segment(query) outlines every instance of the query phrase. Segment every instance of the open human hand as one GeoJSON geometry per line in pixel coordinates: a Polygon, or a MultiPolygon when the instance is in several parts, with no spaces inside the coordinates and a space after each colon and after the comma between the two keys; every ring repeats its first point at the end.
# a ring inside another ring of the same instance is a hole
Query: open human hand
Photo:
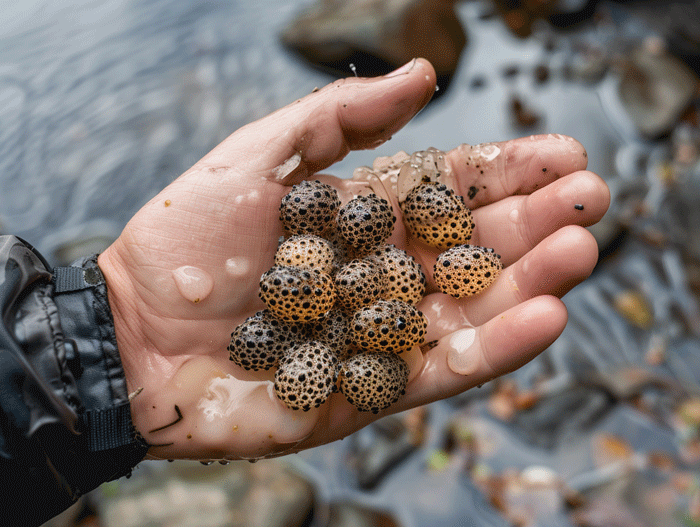
{"type": "Polygon", "coordinates": [[[352,78],[337,81],[236,132],[151,200],[130,221],[119,238],[98,259],[108,285],[119,348],[129,388],[134,426],[150,445],[149,458],[225,459],[258,458],[293,452],[339,439],[385,415],[456,394],[522,366],[551,344],[564,329],[568,314],[559,298],[590,274],[599,255],[594,238],[584,227],[597,222],[607,210],[610,195],[604,181],[586,169],[585,149],[571,137],[540,136],[471,147],[465,144],[446,153],[452,185],[471,209],[476,226],[471,243],[496,249],[505,267],[494,284],[478,296],[458,300],[431,289],[432,264],[438,252],[415,243],[404,230],[395,195],[388,195],[398,219],[389,242],[417,257],[428,279],[429,292],[418,306],[428,319],[427,341],[438,341],[414,366],[404,397],[379,415],[357,410],[338,392],[320,407],[305,411],[288,409],[275,396],[269,373],[247,372],[230,361],[227,347],[233,327],[264,307],[258,297],[259,277],[271,267],[282,228],[278,218],[280,201],[294,183],[313,176],[335,186],[344,201],[378,182],[315,175],[355,149],[372,148],[391,137],[427,103],[435,90],[435,73],[429,63],[419,59],[385,77],[373,79],[352,78]]]}

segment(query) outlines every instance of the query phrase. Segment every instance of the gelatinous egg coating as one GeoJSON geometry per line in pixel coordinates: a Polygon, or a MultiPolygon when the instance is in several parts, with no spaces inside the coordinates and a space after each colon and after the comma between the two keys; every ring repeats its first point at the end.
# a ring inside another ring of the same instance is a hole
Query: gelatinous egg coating
{"type": "Polygon", "coordinates": [[[398,355],[375,352],[371,352],[356,355],[341,363],[340,390],[351,404],[361,411],[370,411],[375,414],[396,402],[404,393],[408,381],[409,371],[407,363],[398,355]]]}
{"type": "Polygon", "coordinates": [[[329,185],[316,180],[310,181],[305,181],[293,186],[289,193],[284,196],[281,201],[279,218],[284,228],[291,234],[313,234],[320,235],[329,230],[334,226],[337,213],[341,203],[336,190],[329,185]]]}
{"type": "Polygon", "coordinates": [[[269,310],[262,310],[239,324],[231,335],[231,340],[228,349],[230,356],[230,360],[247,370],[266,370],[277,366],[279,360],[285,351],[295,346],[303,337],[301,325],[285,323],[276,318],[269,310]]]}
{"type": "Polygon", "coordinates": [[[399,300],[415,305],[422,299],[425,292],[426,284],[425,276],[416,260],[405,251],[392,245],[383,245],[371,254],[368,259],[380,262],[385,270],[387,284],[384,298],[399,300]]]}
{"type": "Polygon", "coordinates": [[[386,287],[386,281],[385,272],[381,263],[372,261],[368,259],[355,259],[342,266],[335,276],[334,281],[336,292],[336,299],[339,305],[347,311],[351,312],[374,303],[383,297],[386,287]]]}
{"type": "Polygon", "coordinates": [[[446,163],[446,153],[430,146],[427,150],[414,152],[409,158],[402,163],[399,170],[397,180],[397,196],[399,203],[403,202],[410,191],[421,183],[431,182],[441,182],[440,179],[450,174],[450,171],[446,163]]]}
{"type": "Polygon", "coordinates": [[[333,269],[333,263],[335,256],[334,250],[330,242],[325,239],[315,235],[294,235],[287,239],[279,246],[275,255],[275,264],[278,266],[294,266],[309,269],[315,269],[330,274],[333,269]]]}
{"type": "Polygon", "coordinates": [[[273,314],[284,321],[293,322],[309,322],[318,318],[332,308],[335,301],[335,291],[331,277],[324,272],[291,266],[275,266],[261,276],[259,295],[273,314]]]}
{"type": "Polygon", "coordinates": [[[309,338],[322,343],[329,347],[337,356],[339,360],[343,360],[349,356],[351,352],[353,341],[351,333],[351,319],[342,309],[332,309],[319,319],[313,322],[308,325],[309,338]]]}
{"type": "Polygon", "coordinates": [[[349,245],[353,247],[359,256],[367,253],[381,244],[391,235],[396,218],[389,203],[375,194],[364,196],[357,196],[344,205],[338,212],[337,227],[340,235],[349,245]]]}
{"type": "Polygon", "coordinates": [[[307,411],[321,405],[335,389],[339,368],[339,361],[335,354],[324,344],[314,341],[310,341],[299,345],[285,353],[280,360],[278,368],[275,373],[274,389],[278,398],[290,409],[307,411]]]}
{"type": "Polygon", "coordinates": [[[396,300],[381,300],[371,306],[366,307],[354,313],[352,324],[354,344],[362,350],[390,353],[400,353],[410,349],[415,345],[423,343],[427,326],[427,321],[424,315],[416,308],[410,304],[396,300]]]}
{"type": "Polygon", "coordinates": [[[443,250],[459,244],[465,244],[470,240],[474,225],[469,208],[465,205],[462,197],[456,194],[444,184],[430,182],[419,185],[410,191],[400,206],[403,214],[404,223],[411,234],[427,245],[443,250]]]}
{"type": "Polygon", "coordinates": [[[434,266],[433,278],[440,289],[445,293],[456,298],[460,298],[473,295],[482,291],[494,281],[502,269],[502,265],[499,255],[495,253],[494,249],[468,245],[459,245],[440,254],[434,266]]]}

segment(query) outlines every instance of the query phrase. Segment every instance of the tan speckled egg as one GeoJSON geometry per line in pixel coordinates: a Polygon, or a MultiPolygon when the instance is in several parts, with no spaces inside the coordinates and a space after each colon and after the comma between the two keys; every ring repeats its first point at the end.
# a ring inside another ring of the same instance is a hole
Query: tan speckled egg
{"type": "Polygon", "coordinates": [[[470,239],[474,225],[469,208],[465,205],[462,197],[456,194],[444,184],[432,182],[419,185],[409,192],[406,198],[401,204],[403,219],[408,231],[415,237],[427,245],[444,250],[455,245],[467,243],[470,239]]]}
{"type": "Polygon", "coordinates": [[[344,205],[338,212],[337,225],[340,236],[355,249],[357,255],[365,254],[382,244],[391,235],[396,218],[389,203],[375,194],[364,196],[357,196],[344,205]]]}
{"type": "Polygon", "coordinates": [[[295,266],[310,269],[315,269],[330,274],[333,269],[333,263],[335,256],[334,250],[330,242],[325,239],[315,235],[294,235],[287,239],[279,246],[275,255],[275,264],[278,266],[295,266]]]}
{"type": "Polygon", "coordinates": [[[293,186],[289,193],[284,196],[281,201],[279,218],[284,228],[291,234],[312,234],[321,235],[334,227],[338,210],[341,204],[336,190],[329,185],[315,180],[309,181],[305,180],[298,184],[293,186]]]}
{"type": "Polygon", "coordinates": [[[362,350],[390,353],[400,353],[408,350],[415,346],[423,343],[427,326],[427,321],[423,313],[410,304],[396,300],[381,300],[371,306],[366,307],[354,313],[352,324],[354,344],[362,350]]]}
{"type": "Polygon", "coordinates": [[[290,409],[307,411],[321,405],[335,389],[338,376],[339,362],[335,354],[322,343],[314,341],[309,341],[296,347],[284,354],[275,373],[274,389],[278,398],[290,409]]]}
{"type": "Polygon", "coordinates": [[[347,311],[351,312],[371,304],[383,297],[386,287],[386,279],[384,270],[381,264],[368,259],[356,259],[347,263],[339,269],[335,276],[334,281],[336,292],[336,299],[340,306],[347,311]]]}
{"type": "Polygon", "coordinates": [[[351,331],[351,318],[342,309],[332,309],[322,317],[308,325],[309,338],[327,345],[337,356],[342,361],[350,355],[353,342],[351,331]]]}
{"type": "Polygon", "coordinates": [[[439,288],[445,293],[456,298],[460,298],[473,295],[482,291],[494,281],[502,269],[502,265],[499,255],[495,253],[494,249],[468,245],[459,245],[440,254],[434,266],[434,279],[439,288]]]}
{"type": "Polygon", "coordinates": [[[278,319],[268,310],[261,310],[237,326],[231,335],[231,339],[228,348],[230,360],[247,370],[267,370],[277,365],[280,358],[286,350],[293,347],[304,337],[301,325],[286,323],[278,319]]]}
{"type": "Polygon", "coordinates": [[[371,352],[356,355],[341,363],[340,390],[351,404],[361,411],[369,411],[375,414],[396,402],[404,393],[408,381],[409,371],[408,365],[399,355],[371,352]]]}
{"type": "Polygon", "coordinates": [[[290,266],[275,266],[261,276],[259,296],[266,304],[269,310],[277,317],[285,321],[306,323],[317,319],[332,308],[335,301],[335,292],[332,279],[328,274],[320,271],[290,266]]]}
{"type": "Polygon", "coordinates": [[[425,276],[415,259],[405,251],[392,245],[383,245],[372,253],[368,258],[380,262],[383,266],[386,276],[386,289],[384,298],[399,300],[415,305],[422,300],[426,286],[425,276]]]}

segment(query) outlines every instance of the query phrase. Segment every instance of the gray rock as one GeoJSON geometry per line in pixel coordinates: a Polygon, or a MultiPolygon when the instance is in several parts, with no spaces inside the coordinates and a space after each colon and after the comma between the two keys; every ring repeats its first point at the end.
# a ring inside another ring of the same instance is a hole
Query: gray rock
{"type": "Polygon", "coordinates": [[[641,134],[648,137],[657,137],[667,133],[672,129],[681,114],[691,102],[697,89],[699,80],[697,76],[679,60],[663,50],[650,46],[642,46],[633,51],[624,65],[624,70],[619,86],[619,98],[641,134]]]}
{"type": "Polygon", "coordinates": [[[454,3],[450,0],[354,0],[350,1],[322,0],[303,12],[286,27],[280,36],[283,44],[300,55],[312,64],[342,77],[350,75],[355,70],[359,76],[372,76],[387,73],[416,57],[424,57],[432,63],[438,75],[438,84],[442,92],[454,73],[467,40],[465,32],[454,10],[454,3]]]}

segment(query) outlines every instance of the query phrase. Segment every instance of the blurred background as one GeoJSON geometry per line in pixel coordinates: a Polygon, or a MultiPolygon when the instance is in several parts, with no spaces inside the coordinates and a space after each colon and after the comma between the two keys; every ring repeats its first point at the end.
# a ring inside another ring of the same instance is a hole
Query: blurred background
{"type": "Polygon", "coordinates": [[[57,526],[443,527],[460,526],[617,527],[700,526],[700,149],[699,110],[700,3],[695,1],[605,0],[297,0],[293,1],[75,0],[61,2],[0,0],[0,231],[27,238],[56,266],[108,246],[138,208],[234,130],[341,76],[382,74],[419,55],[429,58],[439,72],[439,89],[432,103],[388,143],[374,151],[353,153],[328,172],[345,178],[380,155],[508,139],[529,134],[556,133],[576,136],[588,150],[589,168],[607,179],[613,198],[609,213],[593,230],[602,253],[593,277],[565,297],[571,319],[562,337],[540,357],[517,372],[449,400],[384,419],[341,442],[278,460],[205,466],[195,462],[143,462],[130,478],[103,485],[48,525],[57,526]]]}

